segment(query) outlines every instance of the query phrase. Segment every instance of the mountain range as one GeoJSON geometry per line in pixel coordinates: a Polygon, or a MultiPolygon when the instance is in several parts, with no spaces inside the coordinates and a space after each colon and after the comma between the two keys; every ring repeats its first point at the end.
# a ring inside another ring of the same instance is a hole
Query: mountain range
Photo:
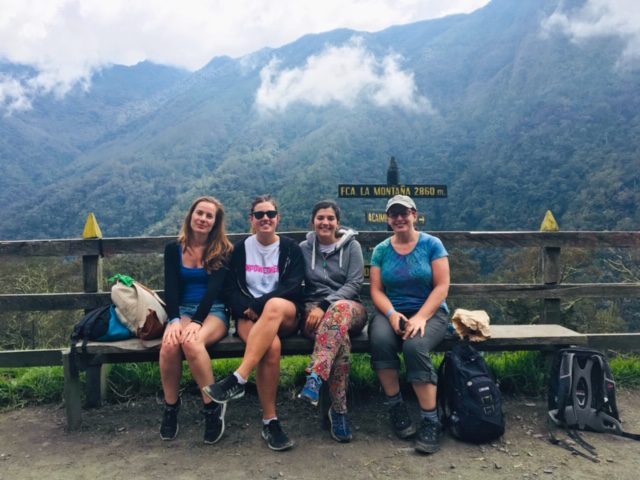
{"type": "MultiPolygon", "coordinates": [[[[281,48],[260,50],[240,58],[216,57],[196,73],[146,62],[130,67],[110,66],[95,73],[88,88],[78,86],[61,98],[50,95],[33,99],[33,108],[0,116],[0,239],[78,237],[88,213],[94,211],[105,235],[174,234],[193,197],[211,193],[225,203],[230,231],[245,231],[251,197],[270,192],[279,199],[285,229],[306,229],[311,205],[321,198],[337,198],[338,184],[385,183],[390,156],[398,160],[400,183],[447,185],[447,199],[418,199],[419,209],[426,214],[428,230],[537,230],[546,210],[551,209],[563,230],[638,229],[640,194],[640,69],[620,67],[621,42],[613,36],[575,43],[562,34],[544,28],[544,21],[559,8],[558,0],[495,0],[475,12],[393,27],[374,33],[342,29],[303,37],[281,48]]],[[[365,224],[365,212],[384,208],[383,199],[342,199],[345,223],[361,229],[381,228],[365,224]]],[[[0,76],[27,77],[34,73],[30,67],[0,62],[0,76]]]]}

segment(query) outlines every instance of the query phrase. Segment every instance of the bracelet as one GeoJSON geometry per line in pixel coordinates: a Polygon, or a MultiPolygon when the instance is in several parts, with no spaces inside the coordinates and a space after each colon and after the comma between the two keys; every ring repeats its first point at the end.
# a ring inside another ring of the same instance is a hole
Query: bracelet
{"type": "Polygon", "coordinates": [[[394,308],[392,307],[385,313],[385,316],[388,320],[392,314],[396,312],[394,308]]]}

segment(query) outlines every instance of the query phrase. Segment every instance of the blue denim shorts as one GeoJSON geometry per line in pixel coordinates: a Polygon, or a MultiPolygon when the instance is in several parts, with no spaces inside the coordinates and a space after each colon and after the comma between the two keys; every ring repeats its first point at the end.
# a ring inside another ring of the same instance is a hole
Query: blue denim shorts
{"type": "MultiPolygon", "coordinates": [[[[222,320],[225,324],[228,330],[230,323],[229,315],[226,307],[223,303],[213,303],[208,315],[214,315],[222,320]]],[[[194,303],[187,303],[189,304],[180,305],[179,310],[180,316],[186,316],[192,318],[196,312],[200,304],[194,303]]]]}

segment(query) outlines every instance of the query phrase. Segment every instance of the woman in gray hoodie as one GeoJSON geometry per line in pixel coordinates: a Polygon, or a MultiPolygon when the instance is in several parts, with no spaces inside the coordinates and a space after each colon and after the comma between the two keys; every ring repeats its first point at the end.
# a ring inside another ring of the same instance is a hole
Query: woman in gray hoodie
{"type": "Polygon", "coordinates": [[[318,405],[320,389],[323,382],[328,382],[332,403],[329,413],[332,437],[339,442],[350,442],[352,434],[347,415],[346,395],[349,377],[351,344],[350,336],[361,332],[367,320],[366,310],[360,301],[359,294],[363,281],[363,257],[360,245],[355,239],[356,231],[340,227],[340,209],[334,201],[326,200],[317,203],[313,209],[311,218],[314,229],[300,245],[305,262],[305,308],[303,334],[315,340],[314,351],[311,357],[306,384],[298,397],[307,400],[313,405],[318,405]]]}

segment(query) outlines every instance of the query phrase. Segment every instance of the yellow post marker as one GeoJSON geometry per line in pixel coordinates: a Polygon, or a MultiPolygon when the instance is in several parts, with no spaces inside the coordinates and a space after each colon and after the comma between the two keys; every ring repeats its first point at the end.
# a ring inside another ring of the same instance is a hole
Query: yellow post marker
{"type": "Polygon", "coordinates": [[[96,219],[95,215],[91,212],[88,216],[84,227],[83,234],[83,239],[93,239],[97,238],[99,239],[103,238],[103,235],[96,219]]]}
{"type": "Polygon", "coordinates": [[[560,230],[559,226],[554,216],[550,210],[547,210],[544,218],[541,225],[540,230],[544,232],[552,232],[560,230]]]}
{"type": "MultiPolygon", "coordinates": [[[[542,269],[543,283],[546,285],[556,285],[560,283],[561,279],[561,270],[560,255],[561,249],[558,247],[546,246],[541,249],[542,259],[542,269]]],[[[549,324],[557,324],[561,323],[562,317],[562,313],[560,299],[554,298],[543,298],[542,317],[542,322],[549,324]]],[[[548,209],[540,227],[540,232],[560,232],[559,226],[551,211],[548,209]]]]}

